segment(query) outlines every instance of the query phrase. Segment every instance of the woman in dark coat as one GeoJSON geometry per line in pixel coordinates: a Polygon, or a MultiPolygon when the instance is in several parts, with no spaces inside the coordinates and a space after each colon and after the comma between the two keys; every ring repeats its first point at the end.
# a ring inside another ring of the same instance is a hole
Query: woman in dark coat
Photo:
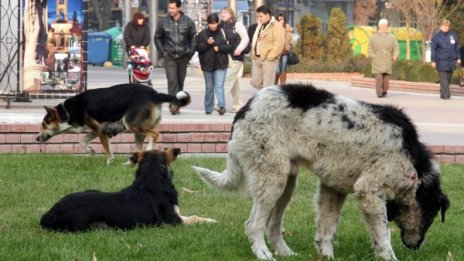
{"type": "Polygon", "coordinates": [[[146,48],[150,42],[150,31],[148,26],[145,21],[143,14],[139,13],[135,13],[132,20],[126,26],[124,30],[124,35],[125,49],[127,53],[131,48],[142,47],[146,48]]]}
{"type": "Polygon", "coordinates": [[[225,106],[224,83],[227,71],[229,59],[228,54],[234,50],[235,46],[227,41],[228,37],[225,30],[221,30],[218,25],[219,21],[219,16],[214,13],[207,16],[208,27],[198,34],[197,41],[198,41],[197,50],[198,51],[201,68],[203,72],[206,86],[204,104],[206,114],[211,114],[214,108],[214,95],[218,99],[219,114],[222,115],[226,112],[225,106]]]}
{"type": "Polygon", "coordinates": [[[449,31],[450,25],[450,20],[445,19],[440,22],[440,31],[433,36],[431,44],[431,64],[438,72],[440,80],[440,97],[443,99],[449,99],[451,95],[449,87],[452,78],[453,72],[456,68],[456,64],[461,64],[459,47],[457,34],[449,31]]]}

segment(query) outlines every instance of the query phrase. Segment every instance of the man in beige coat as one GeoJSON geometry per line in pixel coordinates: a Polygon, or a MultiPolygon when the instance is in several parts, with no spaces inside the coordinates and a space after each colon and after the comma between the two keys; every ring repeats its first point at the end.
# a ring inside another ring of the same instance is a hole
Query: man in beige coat
{"type": "Polygon", "coordinates": [[[269,8],[265,6],[259,6],[256,11],[256,16],[258,24],[253,36],[251,49],[252,65],[252,73],[251,82],[252,86],[258,89],[265,87],[274,85],[275,75],[279,60],[280,55],[285,45],[285,32],[283,27],[275,19],[271,14],[271,12],[269,8]]]}
{"type": "Polygon", "coordinates": [[[399,46],[397,41],[394,35],[388,32],[388,21],[385,19],[381,19],[378,24],[378,32],[374,33],[371,37],[368,46],[368,55],[372,60],[372,72],[375,76],[376,84],[376,92],[378,97],[382,98],[386,97],[389,87],[389,80],[392,73],[392,67],[393,61],[396,61],[399,54],[399,46]]]}

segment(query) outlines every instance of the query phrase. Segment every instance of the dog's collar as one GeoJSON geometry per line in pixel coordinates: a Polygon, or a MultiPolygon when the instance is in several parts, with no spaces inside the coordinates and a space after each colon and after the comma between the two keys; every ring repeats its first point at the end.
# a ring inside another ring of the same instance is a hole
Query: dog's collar
{"type": "Polygon", "coordinates": [[[68,112],[64,106],[64,103],[60,103],[57,107],[58,114],[62,122],[68,122],[70,118],[70,116],[68,112]]]}

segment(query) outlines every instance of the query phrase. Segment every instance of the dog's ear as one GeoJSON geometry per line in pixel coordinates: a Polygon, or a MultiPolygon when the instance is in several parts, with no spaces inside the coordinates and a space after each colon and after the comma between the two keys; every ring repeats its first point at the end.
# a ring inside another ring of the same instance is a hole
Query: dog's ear
{"type": "Polygon", "coordinates": [[[447,196],[443,194],[441,194],[439,202],[440,200],[441,216],[441,220],[443,224],[445,221],[445,214],[450,205],[450,202],[447,196]]]}
{"type": "Polygon", "coordinates": [[[131,166],[133,166],[142,161],[144,156],[144,151],[140,151],[133,153],[129,158],[129,162],[131,166]]]}
{"type": "Polygon", "coordinates": [[[175,161],[178,155],[180,154],[181,150],[178,148],[165,148],[165,150],[164,150],[168,164],[169,165],[174,161],[175,161]]]}
{"type": "Polygon", "coordinates": [[[47,106],[44,106],[45,111],[46,109],[47,114],[54,115],[55,113],[55,109],[51,107],[47,106]]]}

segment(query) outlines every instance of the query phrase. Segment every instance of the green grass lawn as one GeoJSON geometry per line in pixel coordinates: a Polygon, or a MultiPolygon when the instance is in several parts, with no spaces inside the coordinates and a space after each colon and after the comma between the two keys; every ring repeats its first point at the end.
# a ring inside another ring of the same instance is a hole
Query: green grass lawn
{"type": "MultiPolygon", "coordinates": [[[[175,184],[180,196],[180,205],[183,215],[197,214],[218,220],[218,224],[201,224],[190,226],[140,228],[129,231],[102,229],[84,233],[69,234],[46,231],[39,226],[39,219],[55,202],[68,193],[90,189],[106,191],[117,191],[132,183],[135,169],[121,165],[128,158],[118,156],[112,165],[106,166],[104,156],[91,157],[68,155],[34,155],[0,155],[0,260],[91,260],[94,252],[98,260],[255,260],[244,232],[243,224],[248,217],[251,207],[250,199],[235,194],[218,192],[203,184],[189,166],[198,165],[222,171],[226,164],[223,158],[180,157],[173,165],[175,184]]],[[[464,165],[449,165],[442,168],[443,189],[450,199],[451,203],[444,225],[437,218],[429,231],[425,245],[418,251],[409,250],[402,245],[398,228],[393,223],[392,245],[399,260],[446,260],[447,253],[451,252],[455,261],[464,260],[464,197],[464,165]]],[[[312,208],[312,200],[316,182],[315,177],[304,171],[300,176],[298,188],[285,216],[285,237],[288,244],[300,256],[277,259],[282,260],[319,260],[314,247],[314,212],[312,208]]],[[[335,260],[375,260],[369,237],[353,198],[349,197],[344,209],[335,248],[335,260]]]]}

